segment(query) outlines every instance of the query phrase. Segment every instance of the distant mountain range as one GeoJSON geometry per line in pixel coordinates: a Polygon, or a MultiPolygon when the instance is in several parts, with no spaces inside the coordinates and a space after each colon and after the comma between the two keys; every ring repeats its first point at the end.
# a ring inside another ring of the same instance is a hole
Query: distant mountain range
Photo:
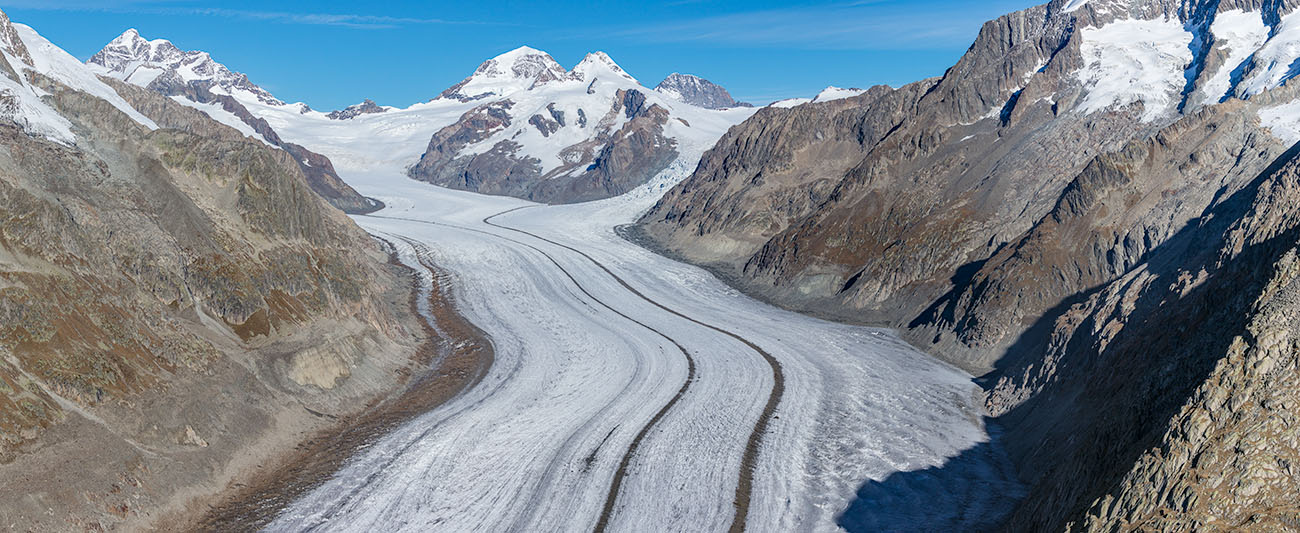
{"type": "Polygon", "coordinates": [[[655,87],[656,91],[683,102],[709,109],[723,109],[733,107],[753,107],[752,104],[735,101],[726,89],[703,78],[688,74],[672,73],[655,87]]]}
{"type": "MultiPolygon", "coordinates": [[[[570,71],[543,52],[524,46],[485,61],[466,79],[448,88],[428,103],[399,110],[369,101],[335,112],[321,114],[302,104],[286,104],[242,75],[213,60],[207,52],[181,51],[166,40],[145,40],[134,30],[128,30],[87,61],[103,74],[180,99],[233,126],[247,129],[264,141],[295,153],[318,191],[343,209],[359,213],[372,206],[340,180],[331,159],[301,147],[323,128],[320,119],[349,120],[353,129],[404,122],[403,129],[425,130],[424,153],[400,163],[412,177],[445,186],[556,203],[591,200],[621,194],[647,182],[681,158],[696,158],[728,127],[752,114],[751,105],[735,102],[723,88],[694,76],[674,74],[652,91],[644,87],[603,52],[590,53],[570,71]]],[[[415,140],[403,137],[401,153],[407,153],[415,140]]]]}

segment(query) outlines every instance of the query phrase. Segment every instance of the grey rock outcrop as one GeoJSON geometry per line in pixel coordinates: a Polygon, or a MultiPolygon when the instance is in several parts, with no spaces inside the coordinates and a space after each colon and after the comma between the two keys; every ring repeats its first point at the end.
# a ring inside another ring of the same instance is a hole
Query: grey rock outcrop
{"type": "Polygon", "coordinates": [[[353,105],[341,110],[332,111],[325,116],[334,120],[347,120],[365,114],[371,114],[387,112],[388,108],[376,104],[373,100],[365,99],[362,103],[353,105]]]}
{"type": "Polygon", "coordinates": [[[653,89],[677,100],[693,105],[709,109],[723,109],[733,107],[753,107],[750,103],[735,101],[726,89],[705,79],[690,74],[671,73],[653,89]]]}

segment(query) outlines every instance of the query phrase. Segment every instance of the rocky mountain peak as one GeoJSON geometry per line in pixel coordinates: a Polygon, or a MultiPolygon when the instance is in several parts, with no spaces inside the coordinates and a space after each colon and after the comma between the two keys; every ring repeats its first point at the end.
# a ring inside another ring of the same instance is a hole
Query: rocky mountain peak
{"type": "Polygon", "coordinates": [[[87,62],[93,65],[98,65],[113,71],[125,72],[143,63],[168,63],[180,60],[184,54],[169,41],[163,39],[149,40],[142,37],[136,29],[132,28],[127,30],[109,43],[87,62]]]}
{"type": "Polygon", "coordinates": [[[636,83],[640,83],[625,71],[607,54],[601,51],[589,53],[574,67],[569,75],[572,79],[589,82],[602,77],[609,79],[620,79],[636,83]]]}
{"type": "Polygon", "coordinates": [[[21,39],[18,35],[7,15],[2,11],[0,11],[0,48],[9,55],[25,62],[31,65],[32,61],[29,53],[21,39]]]}
{"type": "Polygon", "coordinates": [[[380,106],[370,99],[365,99],[362,103],[353,105],[341,110],[334,111],[326,115],[328,119],[341,120],[347,120],[363,114],[383,113],[389,110],[387,107],[380,106]]]}
{"type": "Polygon", "coordinates": [[[725,88],[700,77],[688,74],[672,73],[655,87],[656,91],[676,100],[693,105],[709,109],[720,109],[734,107],[753,107],[747,103],[736,101],[725,88]]]}
{"type": "Polygon", "coordinates": [[[474,74],[495,78],[510,78],[544,83],[553,80],[562,78],[567,72],[548,53],[526,46],[522,46],[486,61],[480,65],[474,74]]]}
{"type": "Polygon", "coordinates": [[[244,74],[232,71],[224,65],[212,59],[209,53],[202,51],[183,51],[168,40],[162,39],[149,40],[141,36],[136,29],[128,29],[89,59],[86,64],[102,69],[101,73],[138,86],[149,88],[189,85],[196,82],[209,87],[216,86],[228,91],[238,89],[253,93],[260,100],[270,103],[280,103],[270,93],[250,82],[244,74]]]}

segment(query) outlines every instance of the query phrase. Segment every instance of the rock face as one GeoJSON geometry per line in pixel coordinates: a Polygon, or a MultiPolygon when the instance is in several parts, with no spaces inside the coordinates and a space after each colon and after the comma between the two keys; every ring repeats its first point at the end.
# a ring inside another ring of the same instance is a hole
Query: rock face
{"type": "Polygon", "coordinates": [[[735,101],[726,89],[705,79],[693,75],[674,73],[668,76],[656,86],[654,90],[677,100],[700,107],[710,109],[721,109],[733,107],[753,107],[750,103],[735,101]]]}
{"type": "Polygon", "coordinates": [[[590,53],[569,72],[544,53],[525,46],[484,62],[473,75],[443,92],[436,104],[448,100],[478,104],[432,136],[424,155],[409,171],[411,177],[443,186],[551,203],[567,203],[594,200],[622,194],[650,180],[684,154],[681,143],[690,144],[691,151],[715,138],[694,124],[736,119],[672,100],[644,88],[603,52],[590,53]]]}
{"type": "Polygon", "coordinates": [[[22,530],[138,529],[156,521],[166,505],[222,486],[233,472],[236,454],[312,427],[302,407],[324,413],[345,413],[394,388],[421,340],[417,320],[406,307],[403,277],[386,262],[386,254],[347,217],[314,195],[295,155],[253,139],[171,99],[128,84],[111,85],[28,29],[0,17],[4,91],[20,102],[0,126],[0,416],[0,492],[17,496],[0,501],[7,525],[22,530]],[[305,360],[324,370],[300,372],[305,360]]]}
{"type": "Polygon", "coordinates": [[[670,191],[642,220],[638,230],[656,246],[709,267],[749,292],[779,304],[832,317],[897,326],[916,344],[983,377],[990,413],[1006,425],[1006,445],[1030,490],[1006,523],[1009,530],[1204,529],[1218,523],[1294,528],[1300,479],[1288,465],[1298,438],[1292,421],[1300,412],[1286,384],[1296,379],[1296,347],[1283,324],[1300,306],[1290,295],[1297,212],[1293,191],[1300,113],[1288,66],[1297,60],[1300,38],[1285,30],[1300,21],[1293,2],[1054,1],[988,22],[967,54],[941,78],[785,108],[765,108],[720,139],[692,176],[670,191]]]}
{"type": "MultiPolygon", "coordinates": [[[[86,62],[103,75],[168,96],[180,97],[197,104],[215,106],[254,131],[267,143],[291,153],[309,179],[310,186],[331,204],[348,213],[364,213],[374,211],[380,207],[376,202],[362,196],[341,180],[329,159],[299,145],[283,141],[265,120],[253,116],[245,106],[231,95],[234,90],[255,96],[259,101],[271,105],[285,105],[265,90],[251,83],[245,75],[233,71],[213,60],[208,53],[199,51],[182,51],[165,39],[145,40],[132,28],[112,41],[86,62]]],[[[349,115],[330,118],[350,118],[363,113],[378,112],[362,104],[337,113],[349,115]]]]}
{"type": "Polygon", "coordinates": [[[388,108],[377,105],[374,101],[367,99],[360,104],[356,104],[348,107],[342,110],[334,111],[325,115],[329,118],[335,120],[347,120],[365,114],[382,113],[388,111],[388,108]]]}

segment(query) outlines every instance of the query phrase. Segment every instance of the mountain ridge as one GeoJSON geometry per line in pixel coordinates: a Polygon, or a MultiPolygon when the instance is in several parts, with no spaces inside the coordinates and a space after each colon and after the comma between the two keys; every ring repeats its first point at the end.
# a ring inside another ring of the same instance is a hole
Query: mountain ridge
{"type": "Polygon", "coordinates": [[[297,157],[154,91],[101,76],[33,31],[0,15],[0,100],[8,100],[0,127],[0,353],[0,492],[25,496],[0,499],[0,512],[11,529],[42,531],[171,528],[170,514],[206,505],[231,482],[277,460],[286,448],[331,425],[329,416],[348,416],[404,390],[407,378],[420,378],[439,340],[421,325],[407,271],[388,263],[388,254],[348,217],[313,191],[297,157]]]}
{"type": "MultiPolygon", "coordinates": [[[[1008,530],[1207,528],[1215,505],[1238,520],[1255,511],[1266,524],[1296,519],[1281,502],[1300,492],[1300,479],[1246,471],[1236,461],[1270,462],[1288,453],[1294,434],[1247,433],[1260,447],[1234,451],[1226,442],[1230,430],[1176,431],[1181,411],[1258,421],[1296,416],[1293,408],[1274,406],[1233,412],[1205,398],[1288,379],[1285,370],[1254,375],[1242,369],[1241,352],[1258,349],[1241,317],[1276,326],[1250,306],[1294,307],[1234,273],[1254,270],[1284,286],[1290,275],[1272,268],[1296,244],[1286,238],[1256,255],[1238,256],[1240,236],[1222,232],[1222,224],[1235,224],[1273,235],[1292,235],[1290,220],[1249,218],[1247,206],[1262,210],[1293,200],[1286,185],[1248,199],[1259,182],[1288,181],[1294,165],[1296,90],[1287,66],[1300,59],[1296,2],[1057,0],[988,21],[966,53],[943,76],[894,88],[878,87],[850,98],[763,109],[721,138],[692,175],[668,192],[638,223],[638,232],[657,248],[714,270],[750,295],[793,309],[838,319],[897,327],[916,346],[980,375],[990,413],[1006,426],[1007,447],[1029,490],[1004,527],[1008,530]],[[1231,468],[1215,482],[1200,480],[1190,464],[1164,455],[1172,448],[1183,454],[1205,453],[1231,468]],[[1196,241],[1220,253],[1209,261],[1191,252],[1196,241]],[[1207,308],[1214,301],[1231,302],[1238,315],[1207,308]],[[1177,496],[1161,501],[1165,486],[1178,486],[1177,496]],[[1225,346],[1238,335],[1245,348],[1225,346]]],[[[1270,351],[1282,366],[1294,362],[1294,348],[1270,351]]]]}
{"type": "MultiPolygon", "coordinates": [[[[377,203],[360,195],[339,177],[330,160],[299,145],[282,140],[270,124],[252,115],[244,104],[231,96],[233,91],[252,95],[261,103],[280,106],[286,105],[243,75],[215,61],[207,52],[181,50],[165,39],[145,40],[135,29],[128,29],[85,62],[100,74],[168,96],[181,97],[186,101],[215,107],[200,107],[200,110],[233,127],[245,126],[256,133],[255,138],[292,154],[308,177],[312,188],[334,206],[349,213],[364,213],[374,211],[380,207],[377,203]]],[[[302,113],[310,110],[303,104],[302,113]]]]}

